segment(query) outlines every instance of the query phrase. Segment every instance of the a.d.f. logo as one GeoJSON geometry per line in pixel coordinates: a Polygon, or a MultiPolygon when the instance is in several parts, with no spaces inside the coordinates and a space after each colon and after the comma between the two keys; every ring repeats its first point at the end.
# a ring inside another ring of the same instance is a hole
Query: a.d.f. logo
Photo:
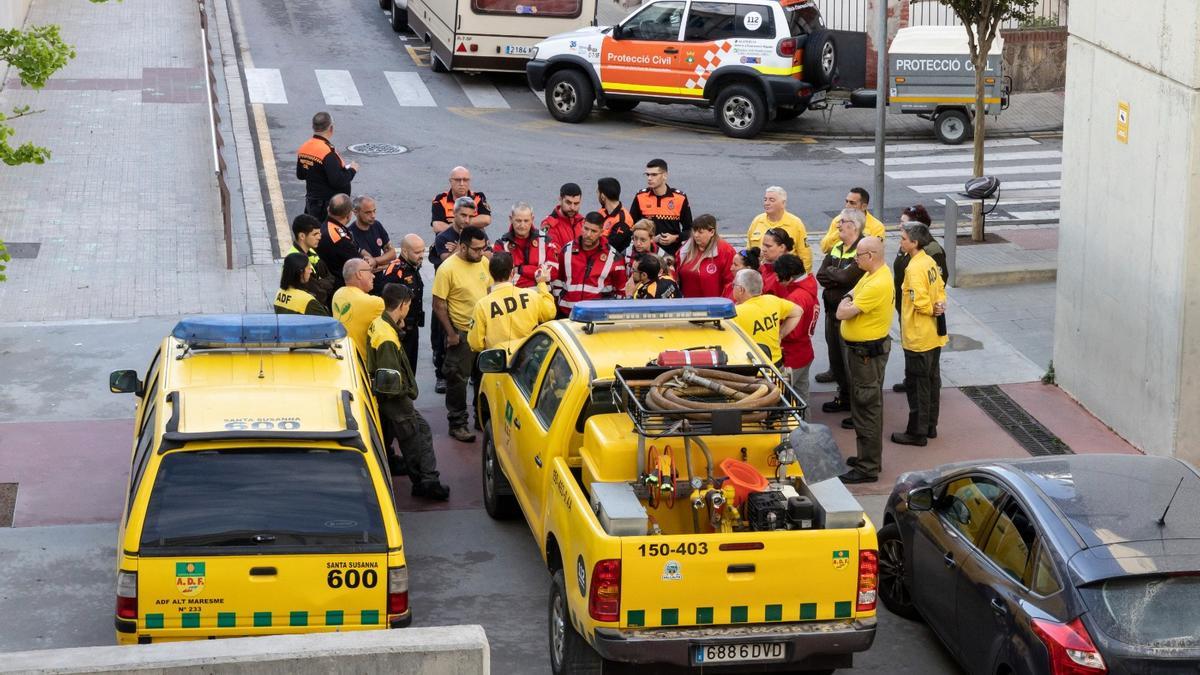
{"type": "Polygon", "coordinates": [[[205,585],[205,562],[176,562],[176,578],[175,582],[177,591],[185,595],[195,595],[200,593],[205,585]]]}

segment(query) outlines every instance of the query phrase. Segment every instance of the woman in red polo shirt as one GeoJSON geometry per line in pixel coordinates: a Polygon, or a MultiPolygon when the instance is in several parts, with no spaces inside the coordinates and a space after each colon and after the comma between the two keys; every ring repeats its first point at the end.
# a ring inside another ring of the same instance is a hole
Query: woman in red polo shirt
{"type": "Polygon", "coordinates": [[[692,235],[676,254],[676,273],[683,297],[720,297],[725,288],[732,280],[731,264],[736,253],[732,246],[719,237],[716,218],[709,214],[702,214],[694,219],[692,225],[692,235]]]}
{"type": "Polygon", "coordinates": [[[763,235],[760,258],[760,272],[763,278],[763,293],[783,297],[783,293],[779,289],[779,281],[776,276],[773,265],[782,256],[793,252],[795,242],[786,230],[777,227],[770,229],[763,235]]]}

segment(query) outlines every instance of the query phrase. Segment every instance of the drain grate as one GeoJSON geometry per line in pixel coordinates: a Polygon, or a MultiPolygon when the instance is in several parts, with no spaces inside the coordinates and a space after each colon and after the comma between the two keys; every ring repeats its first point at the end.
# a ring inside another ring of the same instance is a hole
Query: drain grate
{"type": "Polygon", "coordinates": [[[1017,442],[1033,456],[1041,456],[1074,454],[1068,445],[1046,428],[996,385],[974,387],[962,387],[961,391],[976,404],[1017,442]]]}
{"type": "Polygon", "coordinates": [[[15,509],[15,503],[18,485],[17,483],[0,483],[0,527],[12,527],[15,509]]]}
{"type": "Polygon", "coordinates": [[[36,259],[40,251],[41,242],[4,242],[5,249],[12,259],[36,259]]]}
{"type": "Polygon", "coordinates": [[[407,146],[384,143],[360,143],[348,146],[348,151],[358,154],[372,156],[382,156],[403,154],[408,152],[407,146]]]}

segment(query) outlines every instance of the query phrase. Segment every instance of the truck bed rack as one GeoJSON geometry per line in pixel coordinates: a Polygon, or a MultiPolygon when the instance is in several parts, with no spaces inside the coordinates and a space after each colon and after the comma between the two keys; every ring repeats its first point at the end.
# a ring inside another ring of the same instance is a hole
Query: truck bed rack
{"type": "Polygon", "coordinates": [[[664,410],[649,404],[647,398],[653,380],[668,371],[686,369],[667,367],[616,367],[612,396],[617,409],[629,415],[638,433],[646,438],[751,434],[787,434],[799,427],[806,404],[775,368],[765,365],[712,366],[700,369],[749,376],[765,380],[781,391],[780,401],[771,406],[740,405],[736,398],[704,398],[707,403],[722,402],[722,408],[713,410],[664,410]]]}

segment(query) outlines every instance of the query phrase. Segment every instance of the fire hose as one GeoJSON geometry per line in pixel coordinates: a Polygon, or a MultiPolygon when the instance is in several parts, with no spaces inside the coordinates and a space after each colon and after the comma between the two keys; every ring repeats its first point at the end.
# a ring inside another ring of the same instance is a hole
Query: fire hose
{"type": "MultiPolygon", "coordinates": [[[[692,419],[707,417],[712,410],[729,409],[733,403],[738,408],[768,408],[777,405],[783,396],[780,388],[766,378],[708,369],[686,367],[667,371],[647,383],[646,403],[648,408],[664,411],[697,413],[687,416],[692,419]],[[709,402],[698,398],[714,398],[713,393],[725,399],[709,402]]],[[[765,419],[767,412],[752,413],[742,418],[747,421],[757,421],[765,419]]]]}

